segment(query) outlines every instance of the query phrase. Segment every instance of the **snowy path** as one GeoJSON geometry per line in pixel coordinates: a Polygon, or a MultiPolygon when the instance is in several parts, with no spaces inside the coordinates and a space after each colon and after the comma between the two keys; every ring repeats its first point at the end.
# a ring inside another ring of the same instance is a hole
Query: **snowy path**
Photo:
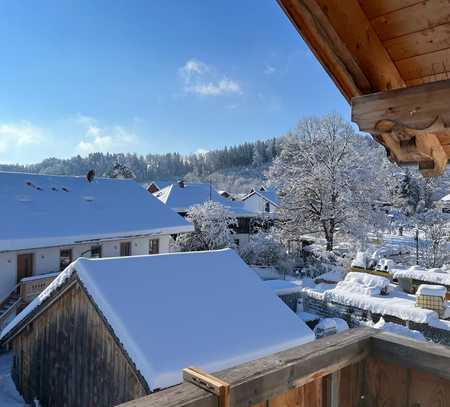
{"type": "Polygon", "coordinates": [[[11,354],[2,354],[0,357],[0,407],[21,407],[30,406],[24,402],[24,401],[17,391],[14,383],[12,380],[10,372],[11,372],[12,358],[11,354]]]}

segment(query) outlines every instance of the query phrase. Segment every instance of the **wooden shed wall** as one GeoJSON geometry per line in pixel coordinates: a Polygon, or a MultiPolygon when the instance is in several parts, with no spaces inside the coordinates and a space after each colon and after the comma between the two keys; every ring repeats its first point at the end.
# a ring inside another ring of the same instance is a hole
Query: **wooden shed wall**
{"type": "Polygon", "coordinates": [[[77,282],[14,338],[11,343],[14,356],[13,377],[19,390],[28,403],[36,397],[44,407],[108,407],[146,395],[146,391],[135,371],[115,341],[113,336],[84,291],[77,282]]]}

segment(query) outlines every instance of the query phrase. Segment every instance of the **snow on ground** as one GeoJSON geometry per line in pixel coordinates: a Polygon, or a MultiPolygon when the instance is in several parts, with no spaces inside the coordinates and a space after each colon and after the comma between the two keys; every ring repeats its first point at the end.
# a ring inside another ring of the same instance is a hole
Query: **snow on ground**
{"type": "Polygon", "coordinates": [[[301,280],[268,280],[263,282],[264,285],[268,287],[272,290],[278,295],[286,295],[301,292],[304,286],[303,281],[301,280]]]}
{"type": "Polygon", "coordinates": [[[414,279],[422,281],[450,286],[450,273],[442,271],[443,272],[438,272],[419,268],[415,267],[410,268],[405,270],[394,270],[394,278],[407,278],[414,279]]]}
{"type": "Polygon", "coordinates": [[[0,407],[22,407],[29,406],[24,401],[18,392],[13,381],[11,377],[12,355],[8,353],[6,354],[0,354],[0,407]]]}
{"type": "Polygon", "coordinates": [[[416,330],[409,329],[408,327],[390,322],[385,322],[384,318],[380,318],[380,320],[376,324],[372,325],[375,328],[383,330],[394,334],[403,336],[420,341],[426,341],[426,340],[422,333],[416,330]]]}
{"type": "Polygon", "coordinates": [[[428,323],[433,320],[438,319],[438,314],[434,311],[415,307],[415,296],[404,293],[398,290],[393,290],[389,295],[379,295],[371,296],[345,290],[334,289],[324,292],[325,301],[332,301],[372,312],[378,314],[395,316],[403,320],[407,320],[419,323],[428,323]]]}

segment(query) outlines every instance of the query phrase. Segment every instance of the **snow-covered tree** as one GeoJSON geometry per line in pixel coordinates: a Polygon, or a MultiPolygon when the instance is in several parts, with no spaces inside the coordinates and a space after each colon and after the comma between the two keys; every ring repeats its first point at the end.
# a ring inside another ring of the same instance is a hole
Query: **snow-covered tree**
{"type": "Polygon", "coordinates": [[[193,206],[189,211],[186,218],[192,223],[195,229],[194,232],[180,235],[176,243],[180,251],[190,251],[213,250],[229,247],[234,247],[233,231],[230,229],[238,223],[233,214],[220,204],[213,201],[209,201],[202,204],[193,206]]]}
{"type": "Polygon", "coordinates": [[[363,158],[353,146],[358,139],[351,126],[335,113],[320,118],[314,117],[302,120],[295,132],[286,138],[281,152],[275,160],[269,172],[269,182],[278,188],[282,206],[281,226],[287,240],[298,241],[301,234],[321,231],[327,242],[327,250],[332,250],[337,230],[350,232],[356,227],[370,218],[370,210],[377,197],[376,174],[370,168],[370,162],[365,155],[363,158]]]}
{"type": "Polygon", "coordinates": [[[450,242],[450,223],[446,215],[436,210],[431,210],[418,216],[418,230],[423,232],[424,239],[421,242],[419,260],[425,267],[440,267],[450,261],[450,242]]]}
{"type": "Polygon", "coordinates": [[[280,240],[280,238],[273,230],[266,232],[261,231],[252,235],[250,238],[248,243],[239,249],[239,254],[248,265],[268,266],[272,266],[284,271],[289,271],[289,260],[285,249],[280,240]]]}
{"type": "Polygon", "coordinates": [[[111,169],[104,174],[106,177],[111,178],[130,179],[134,179],[137,177],[136,176],[132,170],[125,165],[119,162],[115,162],[111,169]]]}

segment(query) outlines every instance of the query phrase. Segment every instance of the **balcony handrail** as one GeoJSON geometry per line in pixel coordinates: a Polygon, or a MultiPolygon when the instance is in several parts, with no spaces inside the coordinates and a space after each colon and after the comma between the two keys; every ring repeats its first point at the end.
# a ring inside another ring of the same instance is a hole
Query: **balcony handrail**
{"type": "Polygon", "coordinates": [[[21,284],[19,281],[18,285],[17,283],[14,288],[5,296],[0,300],[0,307],[1,309],[8,300],[19,288],[21,284]]]}
{"type": "MultiPolygon", "coordinates": [[[[420,370],[450,381],[450,348],[442,345],[418,341],[370,328],[358,328],[327,337],[216,373],[213,375],[230,384],[230,406],[235,407],[246,407],[263,403],[292,389],[319,379],[335,375],[342,369],[371,356],[409,368],[420,370]]],[[[217,397],[189,383],[183,383],[172,387],[120,405],[119,407],[217,407],[217,397]]]]}

